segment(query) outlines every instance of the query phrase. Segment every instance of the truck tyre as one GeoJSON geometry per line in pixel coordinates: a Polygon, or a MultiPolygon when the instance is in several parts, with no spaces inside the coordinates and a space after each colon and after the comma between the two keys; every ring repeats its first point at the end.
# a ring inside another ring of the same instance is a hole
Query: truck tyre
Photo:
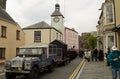
{"type": "Polygon", "coordinates": [[[38,79],[39,75],[39,69],[37,67],[33,67],[30,74],[30,78],[28,79],[38,79]]]}
{"type": "Polygon", "coordinates": [[[50,73],[54,71],[54,67],[55,63],[56,62],[52,61],[51,65],[48,66],[48,72],[50,72],[50,73]]]}
{"type": "Polygon", "coordinates": [[[65,66],[67,63],[67,61],[65,60],[61,63],[65,66]]]}
{"type": "Polygon", "coordinates": [[[5,76],[6,74],[6,79],[15,79],[16,77],[16,75],[8,72],[6,72],[5,76]]]}

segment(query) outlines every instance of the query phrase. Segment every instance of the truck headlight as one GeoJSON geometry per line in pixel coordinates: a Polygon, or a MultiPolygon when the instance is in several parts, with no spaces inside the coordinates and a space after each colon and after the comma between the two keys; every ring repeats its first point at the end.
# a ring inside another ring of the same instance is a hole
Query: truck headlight
{"type": "Polygon", "coordinates": [[[11,67],[11,61],[6,61],[5,64],[5,69],[9,70],[11,67]]]}
{"type": "Polygon", "coordinates": [[[30,70],[31,68],[31,63],[26,62],[25,65],[24,69],[25,67],[25,70],[30,70]]]}

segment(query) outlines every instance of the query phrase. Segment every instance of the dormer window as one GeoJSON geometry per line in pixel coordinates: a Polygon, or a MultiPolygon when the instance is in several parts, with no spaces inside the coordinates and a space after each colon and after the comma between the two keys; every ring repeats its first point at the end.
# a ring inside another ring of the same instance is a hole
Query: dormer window
{"type": "Polygon", "coordinates": [[[104,11],[105,23],[106,25],[111,24],[115,23],[114,22],[114,11],[113,4],[111,3],[107,3],[109,4],[105,4],[104,11]]]}

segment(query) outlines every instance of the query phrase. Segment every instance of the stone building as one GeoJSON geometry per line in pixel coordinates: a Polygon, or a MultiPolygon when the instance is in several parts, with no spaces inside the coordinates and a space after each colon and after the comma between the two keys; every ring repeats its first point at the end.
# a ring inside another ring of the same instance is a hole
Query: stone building
{"type": "MultiPolygon", "coordinates": [[[[4,63],[4,61],[12,58],[16,56],[16,52],[18,47],[22,45],[24,45],[25,42],[24,37],[24,33],[20,26],[15,22],[12,18],[6,11],[4,6],[1,7],[0,5],[0,63],[4,63]]],[[[0,1],[4,1],[5,0],[0,0],[0,1]]]]}
{"type": "Polygon", "coordinates": [[[108,48],[110,48],[114,45],[116,45],[120,50],[120,41],[119,43],[120,38],[119,40],[120,36],[119,30],[118,27],[119,29],[120,19],[120,12],[119,7],[120,1],[118,0],[104,0],[106,1],[102,4],[101,9],[101,15],[100,15],[97,27],[98,36],[97,37],[98,42],[97,40],[98,49],[99,48],[103,48],[105,53],[106,53],[108,48]]]}
{"type": "Polygon", "coordinates": [[[23,29],[24,33],[25,31],[25,45],[31,45],[36,43],[37,45],[37,43],[42,44],[48,44],[53,41],[57,39],[58,40],[62,40],[63,38],[63,36],[61,32],[55,28],[50,26],[50,25],[43,21],[41,22],[39,22],[24,28],[23,29]]]}

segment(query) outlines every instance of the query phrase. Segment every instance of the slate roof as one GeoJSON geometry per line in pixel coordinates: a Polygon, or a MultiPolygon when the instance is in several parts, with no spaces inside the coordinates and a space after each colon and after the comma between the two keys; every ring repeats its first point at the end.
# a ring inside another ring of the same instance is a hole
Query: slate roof
{"type": "Polygon", "coordinates": [[[43,21],[39,22],[35,24],[28,26],[24,28],[23,29],[23,30],[36,29],[55,29],[57,31],[61,33],[60,31],[55,28],[50,26],[50,25],[43,21]]]}
{"type": "Polygon", "coordinates": [[[35,24],[28,26],[22,29],[40,29],[51,28],[50,25],[43,21],[39,22],[35,24]]]}
{"type": "Polygon", "coordinates": [[[16,24],[16,23],[8,13],[0,6],[0,18],[1,20],[5,20],[16,24]]]}

